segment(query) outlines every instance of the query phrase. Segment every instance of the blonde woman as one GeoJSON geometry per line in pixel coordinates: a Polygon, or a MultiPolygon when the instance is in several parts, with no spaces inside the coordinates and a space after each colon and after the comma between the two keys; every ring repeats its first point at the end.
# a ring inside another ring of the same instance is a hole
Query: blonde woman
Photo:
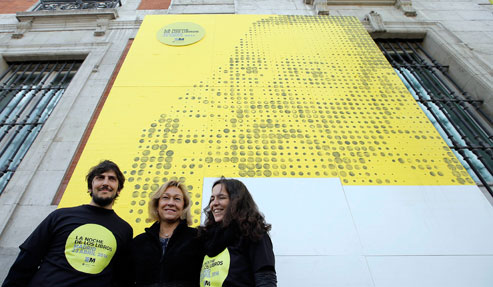
{"type": "Polygon", "coordinates": [[[149,216],[155,222],[141,234],[134,239],[132,251],[134,276],[134,286],[181,286],[186,287],[199,285],[199,275],[204,254],[200,243],[197,237],[197,229],[189,227],[191,221],[190,210],[191,204],[187,189],[182,182],[174,181],[168,181],[159,188],[152,196],[148,204],[149,216]]]}

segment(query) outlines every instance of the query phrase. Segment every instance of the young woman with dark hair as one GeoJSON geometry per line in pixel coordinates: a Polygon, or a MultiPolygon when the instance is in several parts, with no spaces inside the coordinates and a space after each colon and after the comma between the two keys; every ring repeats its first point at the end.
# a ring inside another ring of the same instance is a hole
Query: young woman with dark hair
{"type": "Polygon", "coordinates": [[[217,287],[222,286],[243,286],[270,287],[277,286],[277,280],[275,268],[275,261],[271,239],[267,233],[272,227],[265,222],[264,216],[259,212],[258,208],[246,186],[239,180],[222,178],[213,184],[212,193],[209,204],[204,210],[206,214],[205,225],[201,228],[200,233],[204,241],[206,255],[202,267],[200,278],[201,286],[217,287]]]}

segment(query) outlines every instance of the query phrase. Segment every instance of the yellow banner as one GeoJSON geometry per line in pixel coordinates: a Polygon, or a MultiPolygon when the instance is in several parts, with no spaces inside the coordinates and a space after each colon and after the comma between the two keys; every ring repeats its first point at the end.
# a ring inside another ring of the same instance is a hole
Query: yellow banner
{"type": "Polygon", "coordinates": [[[114,160],[124,171],[128,181],[115,207],[118,213],[133,225],[137,233],[148,225],[146,204],[150,193],[170,178],[183,179],[192,193],[194,222],[198,225],[201,212],[202,177],[338,177],[344,185],[444,185],[473,184],[472,180],[429,121],[359,21],[353,17],[232,15],[155,15],[146,17],[108,97],[61,201],[60,206],[77,205],[88,201],[84,179],[89,168],[103,159],[114,160]],[[172,41],[185,41],[186,34],[194,38],[189,44],[176,46],[162,43],[158,37],[169,24],[174,28],[165,34],[172,41]],[[204,29],[199,40],[191,31],[198,26],[204,29]],[[180,29],[175,23],[194,23],[186,29],[180,29]]]}

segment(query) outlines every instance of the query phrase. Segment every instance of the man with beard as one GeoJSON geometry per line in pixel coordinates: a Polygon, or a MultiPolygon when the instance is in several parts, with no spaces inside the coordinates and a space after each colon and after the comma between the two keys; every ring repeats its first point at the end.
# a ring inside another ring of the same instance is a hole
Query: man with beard
{"type": "Polygon", "coordinates": [[[122,286],[128,283],[129,249],[133,234],[131,226],[117,215],[112,208],[115,201],[123,188],[125,179],[117,165],[111,161],[105,160],[90,170],[86,178],[91,201],[88,205],[82,205],[77,207],[57,209],[48,216],[34,231],[20,247],[20,254],[12,266],[2,286],[103,286],[122,286]]]}

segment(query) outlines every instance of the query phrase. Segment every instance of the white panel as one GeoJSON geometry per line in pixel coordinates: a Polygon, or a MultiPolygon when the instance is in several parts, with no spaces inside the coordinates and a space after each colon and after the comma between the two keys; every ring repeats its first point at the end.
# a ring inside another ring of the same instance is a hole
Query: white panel
{"type": "Polygon", "coordinates": [[[276,256],[276,268],[278,280],[278,286],[287,287],[325,287],[329,286],[334,287],[367,287],[374,286],[364,258],[359,256],[276,256]]]}
{"type": "Polygon", "coordinates": [[[476,186],[344,186],[347,198],[365,254],[373,255],[493,255],[493,209],[476,186]]]}
{"type": "Polygon", "coordinates": [[[493,286],[493,256],[374,256],[376,257],[369,256],[367,261],[376,287],[437,287],[441,286],[454,287],[489,287],[493,286]]]}
{"type": "MultiPolygon", "coordinates": [[[[260,209],[265,215],[267,222],[272,224],[273,228],[270,234],[272,238],[276,255],[320,255],[361,254],[361,248],[339,179],[333,178],[241,178],[240,180],[246,185],[260,209]]],[[[204,178],[202,207],[208,206],[212,184],[218,178],[204,178]]]]}

